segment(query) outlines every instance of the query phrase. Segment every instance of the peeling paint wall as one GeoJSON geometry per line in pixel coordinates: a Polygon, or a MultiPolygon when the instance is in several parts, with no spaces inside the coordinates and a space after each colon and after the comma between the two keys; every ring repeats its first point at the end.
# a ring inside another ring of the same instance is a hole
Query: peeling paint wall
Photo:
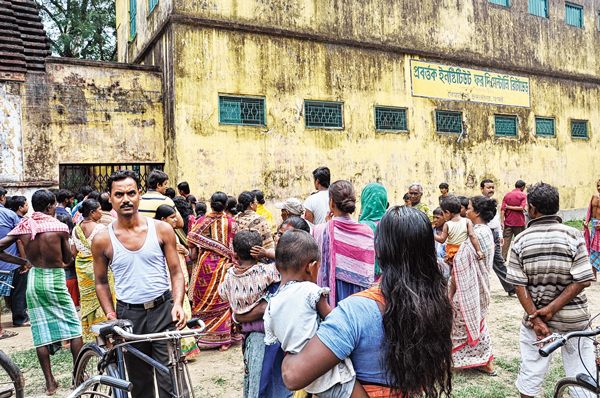
{"type": "Polygon", "coordinates": [[[16,181],[21,181],[23,177],[22,128],[21,119],[21,107],[20,84],[0,83],[0,182],[4,183],[16,181]]]}

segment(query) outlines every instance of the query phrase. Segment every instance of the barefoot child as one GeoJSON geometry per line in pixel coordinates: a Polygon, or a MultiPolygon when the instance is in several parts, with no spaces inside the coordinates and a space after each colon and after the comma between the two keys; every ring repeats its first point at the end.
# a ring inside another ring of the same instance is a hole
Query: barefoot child
{"type": "MultiPolygon", "coordinates": [[[[276,263],[281,276],[281,286],[270,299],[264,315],[265,337],[265,344],[274,344],[280,341],[283,351],[297,355],[317,331],[320,319],[323,319],[332,311],[326,299],[329,289],[320,287],[315,284],[321,261],[321,251],[317,242],[310,234],[301,230],[292,230],[284,233],[279,240],[276,252],[276,263]]],[[[321,398],[368,398],[366,392],[357,380],[350,358],[346,358],[334,368],[306,387],[304,391],[317,395],[321,398]]]]}
{"type": "Polygon", "coordinates": [[[449,197],[442,202],[441,207],[444,214],[445,223],[442,232],[440,236],[434,235],[435,240],[440,243],[446,243],[446,256],[445,260],[448,264],[452,264],[453,259],[461,245],[468,237],[476,250],[479,259],[483,259],[483,254],[476,236],[473,229],[473,223],[467,218],[462,218],[460,214],[461,212],[461,204],[457,198],[453,197],[449,197]]]}

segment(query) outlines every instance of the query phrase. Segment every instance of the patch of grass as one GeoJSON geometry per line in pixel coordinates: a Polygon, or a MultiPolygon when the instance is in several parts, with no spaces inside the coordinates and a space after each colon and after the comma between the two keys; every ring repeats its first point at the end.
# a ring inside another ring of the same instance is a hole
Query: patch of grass
{"type": "Polygon", "coordinates": [[[513,373],[515,378],[518,373],[520,364],[520,359],[518,358],[507,359],[499,358],[495,358],[494,361],[494,365],[497,366],[507,372],[513,373]]]}
{"type": "MultiPolygon", "coordinates": [[[[25,387],[27,396],[36,393],[43,393],[45,390],[45,380],[40,366],[38,360],[35,348],[29,350],[13,353],[11,357],[15,363],[21,370],[25,377],[26,383],[25,387]]],[[[63,387],[67,387],[71,385],[72,381],[73,361],[70,349],[61,348],[57,353],[49,358],[51,358],[52,371],[55,378],[63,387]]]]}
{"type": "Polygon", "coordinates": [[[583,225],[584,219],[574,219],[572,220],[571,220],[563,222],[563,224],[573,227],[581,231],[583,231],[583,225]]]}
{"type": "Polygon", "coordinates": [[[211,380],[216,384],[222,387],[227,383],[227,380],[219,376],[216,376],[211,378],[211,380]]]}

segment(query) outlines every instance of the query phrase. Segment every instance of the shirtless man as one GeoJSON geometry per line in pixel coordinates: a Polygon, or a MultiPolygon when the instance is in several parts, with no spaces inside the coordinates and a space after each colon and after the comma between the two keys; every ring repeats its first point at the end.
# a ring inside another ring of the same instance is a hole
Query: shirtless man
{"type": "Polygon", "coordinates": [[[594,273],[600,270],[600,234],[596,232],[600,229],[600,179],[597,183],[597,190],[599,193],[594,194],[591,199],[584,225],[584,232],[586,243],[590,256],[590,261],[594,269],[594,273]]]}
{"type": "MultiPolygon", "coordinates": [[[[180,267],[176,244],[176,236],[172,227],[165,222],[141,216],[138,211],[141,196],[139,175],[130,170],[120,170],[109,176],[108,183],[111,204],[118,214],[117,220],[99,232],[92,243],[96,290],[99,301],[108,319],[129,319],[133,324],[133,332],[137,334],[158,333],[169,330],[182,329],[187,321],[183,308],[184,290],[184,278],[180,267]],[[114,274],[117,308],[115,312],[108,280],[108,267],[109,263],[114,274]],[[172,293],[169,289],[166,263],[172,280],[172,293]]],[[[125,357],[129,378],[133,385],[132,398],[145,397],[155,397],[154,368],[133,355],[126,352],[125,357]]],[[[136,348],[166,366],[168,361],[167,343],[165,341],[136,343],[136,348]]],[[[173,389],[170,378],[157,371],[156,376],[160,398],[171,398],[173,389]]]]}
{"type": "Polygon", "coordinates": [[[68,292],[63,268],[72,264],[74,260],[69,243],[68,227],[54,218],[57,204],[54,194],[47,190],[37,190],[32,197],[32,204],[34,211],[31,217],[22,219],[18,226],[5,238],[0,241],[0,260],[20,265],[22,273],[33,267],[28,276],[27,298],[33,338],[39,361],[45,377],[47,395],[54,395],[59,385],[52,373],[50,358],[50,351],[54,352],[55,345],[60,346],[63,340],[69,340],[74,363],[83,344],[81,324],[72,300],[68,292]],[[23,243],[27,259],[14,256],[4,251],[18,239],[23,243]]]}

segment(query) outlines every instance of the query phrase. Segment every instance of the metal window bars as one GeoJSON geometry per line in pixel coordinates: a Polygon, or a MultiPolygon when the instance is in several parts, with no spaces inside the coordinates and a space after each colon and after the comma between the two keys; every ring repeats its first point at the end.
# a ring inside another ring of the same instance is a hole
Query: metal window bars
{"type": "Polygon", "coordinates": [[[320,128],[343,129],[343,104],[338,102],[331,102],[319,101],[305,100],[304,108],[305,114],[305,126],[308,128],[320,128]]]}
{"type": "Polygon", "coordinates": [[[583,138],[587,139],[588,137],[588,122],[584,120],[572,120],[571,123],[571,137],[574,138],[583,138]]]}
{"type": "Polygon", "coordinates": [[[100,192],[105,192],[108,188],[107,182],[110,175],[117,170],[132,170],[140,175],[142,192],[147,191],[149,174],[153,169],[163,170],[165,164],[161,163],[116,163],[112,164],[59,164],[59,185],[61,189],[67,189],[72,191],[76,191],[82,187],[87,185],[91,186],[100,192]]]}
{"type": "Polygon", "coordinates": [[[375,106],[375,124],[376,130],[397,131],[408,131],[407,124],[407,110],[403,108],[387,107],[375,106]]]}
{"type": "Polygon", "coordinates": [[[498,136],[512,136],[517,137],[517,116],[501,116],[495,115],[495,134],[498,136]]]}
{"type": "Polygon", "coordinates": [[[535,134],[538,136],[555,136],[555,118],[535,117],[535,134]]]}
{"type": "Polygon", "coordinates": [[[265,108],[265,99],[253,97],[219,96],[219,124],[226,124],[264,126],[266,125],[265,108]]]}
{"type": "Polygon", "coordinates": [[[569,3],[565,3],[566,12],[565,19],[567,24],[576,27],[583,28],[583,7],[575,4],[569,3]]]}
{"type": "Polygon", "coordinates": [[[440,111],[436,111],[435,115],[436,121],[436,128],[437,132],[443,133],[462,134],[462,113],[460,112],[440,111]]]}

